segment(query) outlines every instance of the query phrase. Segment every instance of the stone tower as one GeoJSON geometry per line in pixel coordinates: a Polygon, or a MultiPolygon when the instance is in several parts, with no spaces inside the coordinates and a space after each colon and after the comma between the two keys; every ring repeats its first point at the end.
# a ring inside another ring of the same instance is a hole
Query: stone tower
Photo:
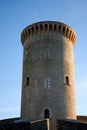
{"type": "Polygon", "coordinates": [[[21,41],[23,45],[24,50],[23,55],[23,70],[22,87],[22,91],[21,112],[21,118],[36,118],[34,119],[41,118],[50,118],[54,120],[58,118],[63,119],[76,119],[76,112],[75,97],[74,76],[74,68],[73,47],[76,40],[76,38],[75,33],[72,28],[65,24],[59,22],[49,21],[45,21],[43,22],[38,22],[31,25],[25,28],[22,32],[21,37],[21,41]]]}

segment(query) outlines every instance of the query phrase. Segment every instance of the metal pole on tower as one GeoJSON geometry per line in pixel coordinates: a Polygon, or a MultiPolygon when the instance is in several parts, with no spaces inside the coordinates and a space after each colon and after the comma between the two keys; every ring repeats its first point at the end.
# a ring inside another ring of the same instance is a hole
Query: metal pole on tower
{"type": "Polygon", "coordinates": [[[36,9],[34,9],[34,22],[36,22],[36,9]]]}
{"type": "Polygon", "coordinates": [[[46,18],[48,21],[48,0],[46,0],[46,18]]]}

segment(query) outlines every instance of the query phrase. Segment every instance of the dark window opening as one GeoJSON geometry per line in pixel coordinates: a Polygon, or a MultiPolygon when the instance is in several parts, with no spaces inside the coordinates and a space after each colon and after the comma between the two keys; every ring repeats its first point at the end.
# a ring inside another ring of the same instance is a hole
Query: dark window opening
{"type": "Polygon", "coordinates": [[[42,31],[43,29],[43,27],[41,23],[40,28],[42,31]]]}
{"type": "Polygon", "coordinates": [[[27,36],[27,30],[25,30],[26,38],[27,36]]]}
{"type": "Polygon", "coordinates": [[[30,85],[30,79],[31,78],[27,77],[26,84],[26,86],[30,85]]]}
{"type": "Polygon", "coordinates": [[[34,27],[32,27],[32,33],[34,33],[34,27]]]}
{"type": "Polygon", "coordinates": [[[36,32],[38,32],[38,29],[39,31],[37,24],[36,26],[36,32]]]}
{"type": "Polygon", "coordinates": [[[66,33],[66,37],[68,37],[69,29],[67,29],[66,33]]]}
{"type": "Polygon", "coordinates": [[[30,29],[28,29],[28,33],[30,37],[30,29]]]}
{"type": "Polygon", "coordinates": [[[48,27],[46,23],[45,26],[45,31],[47,31],[48,27]]]}
{"type": "Polygon", "coordinates": [[[65,34],[65,25],[63,28],[63,34],[65,34]]]}
{"type": "Polygon", "coordinates": [[[54,29],[56,32],[57,28],[57,25],[54,25],[54,29]]]}
{"type": "Polygon", "coordinates": [[[66,84],[69,85],[70,83],[69,82],[69,78],[70,77],[66,76],[66,84]]]}
{"type": "Polygon", "coordinates": [[[70,40],[71,34],[72,32],[70,30],[69,38],[70,40]]]}
{"type": "Polygon", "coordinates": [[[60,24],[58,30],[59,28],[59,33],[61,30],[61,26],[60,24]]]}
{"type": "Polygon", "coordinates": [[[50,24],[49,29],[52,30],[52,24],[50,24]]]}
{"type": "Polygon", "coordinates": [[[46,109],[44,111],[44,118],[49,118],[49,111],[50,110],[46,109]]]}

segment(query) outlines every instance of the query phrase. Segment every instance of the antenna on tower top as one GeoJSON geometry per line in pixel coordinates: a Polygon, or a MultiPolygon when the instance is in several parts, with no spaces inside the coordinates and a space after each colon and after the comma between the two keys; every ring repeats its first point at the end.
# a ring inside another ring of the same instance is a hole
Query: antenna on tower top
{"type": "Polygon", "coordinates": [[[48,0],[46,0],[46,18],[48,21],[48,0]]]}
{"type": "Polygon", "coordinates": [[[34,9],[34,22],[36,22],[36,9],[34,9]]]}
{"type": "Polygon", "coordinates": [[[61,15],[59,18],[60,23],[62,20],[61,15]]]}
{"type": "Polygon", "coordinates": [[[34,22],[36,22],[36,3],[35,2],[37,1],[34,0],[34,22]]]}

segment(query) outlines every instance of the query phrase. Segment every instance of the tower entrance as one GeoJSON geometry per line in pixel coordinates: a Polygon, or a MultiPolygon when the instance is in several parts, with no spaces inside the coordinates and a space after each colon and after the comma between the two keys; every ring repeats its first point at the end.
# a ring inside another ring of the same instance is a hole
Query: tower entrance
{"type": "Polygon", "coordinates": [[[46,109],[44,111],[44,118],[49,118],[49,111],[50,110],[46,109]]]}

